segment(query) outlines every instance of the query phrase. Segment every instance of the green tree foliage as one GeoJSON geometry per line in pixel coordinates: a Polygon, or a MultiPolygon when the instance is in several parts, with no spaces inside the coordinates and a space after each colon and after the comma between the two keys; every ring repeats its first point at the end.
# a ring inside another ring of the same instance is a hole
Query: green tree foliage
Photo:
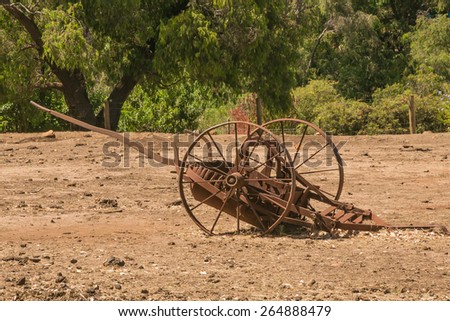
{"type": "MultiPolygon", "coordinates": [[[[111,108],[113,129],[132,130],[181,131],[185,128],[203,128],[215,121],[225,121],[235,111],[254,113],[254,108],[241,109],[235,97],[255,97],[264,101],[266,119],[294,116],[318,123],[326,129],[340,134],[373,133],[402,133],[407,131],[408,103],[411,95],[415,96],[419,130],[447,131],[450,124],[449,82],[450,76],[450,20],[447,16],[450,6],[448,0],[318,0],[287,1],[283,0],[130,0],[118,1],[96,0],[22,0],[18,1],[0,0],[0,130],[34,130],[48,128],[49,119],[31,109],[27,101],[34,99],[86,121],[102,125],[102,107],[107,99],[111,108]]],[[[244,116],[254,120],[253,114],[244,116]]]]}
{"type": "MultiPolygon", "coordinates": [[[[40,87],[58,89],[62,92],[71,114],[90,123],[99,123],[101,118],[99,98],[108,99],[111,108],[112,128],[116,128],[123,104],[138,82],[145,81],[157,85],[174,82],[195,80],[215,86],[219,83],[226,83],[239,91],[255,91],[265,98],[268,105],[289,107],[290,90],[295,83],[292,63],[296,49],[295,36],[296,29],[290,18],[295,12],[290,4],[284,1],[240,1],[231,7],[216,6],[213,1],[179,1],[145,0],[111,1],[102,0],[60,1],[49,0],[36,2],[25,0],[13,3],[8,0],[1,0],[2,21],[16,26],[7,33],[12,39],[18,36],[31,46],[30,56],[35,65],[26,67],[29,74],[38,74],[40,87]]],[[[16,50],[23,50],[22,43],[11,43],[16,50]]],[[[25,64],[16,61],[16,65],[26,68],[25,64]]]]}
{"type": "Polygon", "coordinates": [[[297,52],[299,35],[297,25],[295,7],[285,1],[278,0],[274,1],[233,1],[231,7],[227,5],[216,8],[204,1],[192,2],[192,8],[161,25],[160,38],[157,47],[155,63],[158,69],[176,78],[185,73],[201,81],[226,83],[237,91],[255,92],[263,98],[267,106],[273,110],[290,107],[290,91],[295,84],[295,69],[298,56],[297,52]]]}
{"type": "Polygon", "coordinates": [[[313,80],[306,87],[297,88],[294,92],[295,108],[297,117],[317,124],[325,130],[334,134],[342,134],[347,135],[363,133],[364,129],[370,109],[369,105],[363,102],[347,99],[340,95],[335,87],[336,82],[321,80],[313,80]]]}
{"type": "Polygon", "coordinates": [[[122,111],[123,115],[120,122],[120,129],[131,131],[138,131],[143,130],[148,131],[178,133],[184,131],[185,129],[194,130],[198,128],[201,117],[206,110],[216,110],[223,103],[224,99],[221,95],[226,91],[225,89],[215,92],[210,88],[195,82],[191,83],[181,82],[167,89],[153,88],[146,88],[139,85],[135,87],[133,92],[125,104],[122,111]]]}
{"type": "Polygon", "coordinates": [[[422,69],[431,68],[432,72],[443,77],[450,82],[450,19],[445,14],[432,19],[424,17],[419,17],[416,29],[417,30],[410,35],[411,41],[411,56],[418,69],[422,69]]]}

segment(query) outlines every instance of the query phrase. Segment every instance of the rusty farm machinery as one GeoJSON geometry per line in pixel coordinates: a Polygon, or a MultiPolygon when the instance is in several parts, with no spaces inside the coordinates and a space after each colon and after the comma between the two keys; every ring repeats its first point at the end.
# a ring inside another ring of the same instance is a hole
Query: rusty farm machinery
{"type": "Polygon", "coordinates": [[[406,225],[402,226],[388,224],[370,210],[361,209],[352,204],[340,201],[344,180],[344,163],[336,146],[329,135],[316,126],[306,121],[294,119],[279,119],[268,122],[260,126],[249,122],[235,121],[216,125],[197,135],[191,135],[192,139],[185,147],[182,155],[178,145],[173,145],[173,158],[132,143],[127,135],[91,125],[32,102],[34,106],[57,117],[89,130],[110,136],[138,149],[140,153],[160,163],[175,166],[177,172],[180,196],[187,213],[197,226],[207,234],[252,233],[262,235],[272,232],[277,228],[282,228],[288,231],[303,229],[333,233],[337,231],[375,231],[385,228],[399,229],[410,228],[437,228],[448,234],[446,227],[433,225],[406,225]]]}

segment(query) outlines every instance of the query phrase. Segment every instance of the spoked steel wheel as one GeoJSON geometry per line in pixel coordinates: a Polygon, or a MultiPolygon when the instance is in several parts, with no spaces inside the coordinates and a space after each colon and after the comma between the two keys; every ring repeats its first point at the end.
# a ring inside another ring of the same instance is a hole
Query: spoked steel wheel
{"type": "Polygon", "coordinates": [[[344,180],[343,162],[336,146],[329,135],[315,125],[305,121],[296,119],[278,119],[261,125],[268,129],[276,135],[277,139],[281,141],[288,151],[292,158],[294,170],[297,178],[297,186],[303,189],[307,189],[308,193],[319,194],[312,198],[310,204],[301,204],[313,210],[321,210],[321,206],[328,206],[322,203],[323,199],[338,200],[342,192],[344,180]],[[315,203],[315,199],[320,201],[315,203]]]}
{"type": "Polygon", "coordinates": [[[287,150],[275,136],[267,129],[251,123],[235,121],[221,124],[211,127],[199,135],[189,147],[180,163],[179,180],[180,195],[187,212],[193,221],[207,234],[221,234],[251,232],[256,231],[260,234],[269,233],[281,222],[288,212],[294,195],[296,181],[295,172],[292,166],[292,160],[287,150]]]}

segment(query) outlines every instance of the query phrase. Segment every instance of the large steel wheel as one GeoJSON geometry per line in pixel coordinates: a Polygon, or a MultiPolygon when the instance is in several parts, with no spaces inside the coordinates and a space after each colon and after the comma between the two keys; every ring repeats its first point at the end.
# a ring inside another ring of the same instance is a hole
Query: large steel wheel
{"type": "Polygon", "coordinates": [[[336,146],[329,135],[315,125],[303,120],[286,118],[274,120],[261,125],[268,129],[276,135],[277,139],[281,141],[288,151],[292,158],[294,168],[297,178],[297,186],[308,191],[312,197],[308,204],[301,205],[315,211],[323,209],[324,205],[326,208],[328,202],[324,203],[325,199],[334,200],[338,200],[342,192],[344,181],[343,161],[336,146]]]}
{"type": "Polygon", "coordinates": [[[211,127],[198,136],[187,150],[180,164],[179,177],[179,188],[182,201],[187,213],[197,226],[210,235],[214,234],[245,233],[249,232],[263,234],[273,231],[288,213],[294,195],[296,180],[291,157],[287,150],[275,136],[267,129],[251,123],[235,121],[221,124],[211,127]]]}

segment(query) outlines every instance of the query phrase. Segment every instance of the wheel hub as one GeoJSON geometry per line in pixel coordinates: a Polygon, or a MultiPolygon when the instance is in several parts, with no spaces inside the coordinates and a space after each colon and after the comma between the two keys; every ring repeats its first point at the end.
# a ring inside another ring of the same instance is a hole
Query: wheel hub
{"type": "Polygon", "coordinates": [[[239,188],[245,185],[245,179],[243,175],[238,172],[235,172],[226,177],[226,182],[229,187],[239,188]]]}

